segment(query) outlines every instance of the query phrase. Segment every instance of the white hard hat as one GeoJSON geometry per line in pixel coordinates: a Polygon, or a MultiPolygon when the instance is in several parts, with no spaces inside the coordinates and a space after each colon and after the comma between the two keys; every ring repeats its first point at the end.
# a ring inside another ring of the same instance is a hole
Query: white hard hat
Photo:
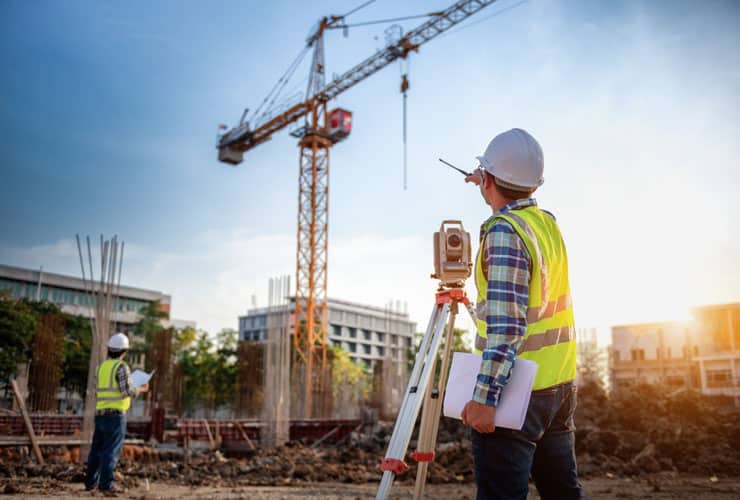
{"type": "Polygon", "coordinates": [[[515,128],[498,135],[491,140],[483,156],[476,157],[485,170],[495,177],[497,184],[503,187],[520,191],[528,191],[541,186],[544,182],[543,173],[544,167],[543,152],[538,142],[525,130],[515,128]]]}
{"type": "Polygon", "coordinates": [[[125,334],[121,333],[116,333],[109,339],[108,346],[109,349],[118,350],[129,350],[129,339],[125,334]]]}

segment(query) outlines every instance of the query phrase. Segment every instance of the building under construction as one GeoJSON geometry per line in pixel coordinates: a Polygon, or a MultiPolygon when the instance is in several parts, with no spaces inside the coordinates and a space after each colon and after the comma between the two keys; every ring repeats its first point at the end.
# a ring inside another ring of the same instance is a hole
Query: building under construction
{"type": "Polygon", "coordinates": [[[659,383],[679,389],[684,388],[699,390],[706,395],[731,397],[740,407],[740,303],[696,307],[692,311],[693,320],[612,326],[612,343],[609,363],[610,381],[612,389],[617,391],[638,383],[659,383]]]}

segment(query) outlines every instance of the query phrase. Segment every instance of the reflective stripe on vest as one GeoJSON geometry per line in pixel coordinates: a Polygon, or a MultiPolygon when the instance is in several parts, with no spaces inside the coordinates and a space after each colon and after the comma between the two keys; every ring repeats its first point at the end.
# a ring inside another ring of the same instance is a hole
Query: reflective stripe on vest
{"type": "Polygon", "coordinates": [[[115,359],[108,359],[101,364],[98,368],[97,375],[96,400],[96,410],[109,409],[117,409],[125,412],[130,406],[130,398],[128,395],[121,393],[117,378],[116,373],[119,368],[125,362],[115,359]]]}
{"type": "Polygon", "coordinates": [[[539,364],[533,390],[539,390],[573,380],[576,372],[575,358],[576,354],[575,331],[572,303],[569,289],[567,256],[559,229],[553,217],[534,205],[525,208],[508,211],[491,218],[482,229],[483,238],[479,249],[475,268],[478,291],[477,306],[478,318],[475,351],[481,353],[487,346],[486,302],[488,281],[484,268],[485,264],[484,247],[485,237],[498,220],[506,220],[523,240],[532,259],[531,266],[528,307],[526,312],[527,326],[523,342],[517,350],[516,357],[533,360],[539,364]]]}

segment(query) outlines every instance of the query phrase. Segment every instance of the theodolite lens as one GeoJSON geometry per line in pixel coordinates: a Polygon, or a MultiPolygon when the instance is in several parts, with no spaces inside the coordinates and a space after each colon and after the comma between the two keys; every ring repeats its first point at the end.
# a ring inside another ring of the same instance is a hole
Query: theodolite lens
{"type": "Polygon", "coordinates": [[[456,247],[460,246],[462,241],[461,240],[460,236],[456,234],[449,235],[447,240],[450,247],[456,247]]]}

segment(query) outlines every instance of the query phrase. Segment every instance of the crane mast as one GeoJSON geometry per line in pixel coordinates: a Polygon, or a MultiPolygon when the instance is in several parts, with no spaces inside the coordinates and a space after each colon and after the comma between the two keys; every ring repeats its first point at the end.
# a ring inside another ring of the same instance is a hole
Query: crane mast
{"type": "Polygon", "coordinates": [[[347,112],[339,118],[347,127],[343,134],[334,134],[328,124],[327,102],[399,59],[404,59],[413,51],[498,0],[460,0],[443,11],[432,14],[431,19],[410,31],[330,82],[325,84],[324,47],[323,34],[328,29],[346,28],[343,16],[322,17],[306,44],[314,50],[305,100],[272,117],[267,117],[252,128],[243,118],[240,124],[221,135],[218,145],[220,161],[234,165],[241,163],[245,152],[270,139],[273,134],[305,117],[305,124],[298,132],[300,152],[299,169],[299,196],[297,226],[296,281],[293,344],[293,384],[303,385],[303,391],[293,390],[294,400],[293,411],[295,416],[304,418],[328,417],[331,411],[331,387],[330,372],[327,363],[327,289],[329,154],[330,147],[349,133],[351,115],[347,112]]]}

